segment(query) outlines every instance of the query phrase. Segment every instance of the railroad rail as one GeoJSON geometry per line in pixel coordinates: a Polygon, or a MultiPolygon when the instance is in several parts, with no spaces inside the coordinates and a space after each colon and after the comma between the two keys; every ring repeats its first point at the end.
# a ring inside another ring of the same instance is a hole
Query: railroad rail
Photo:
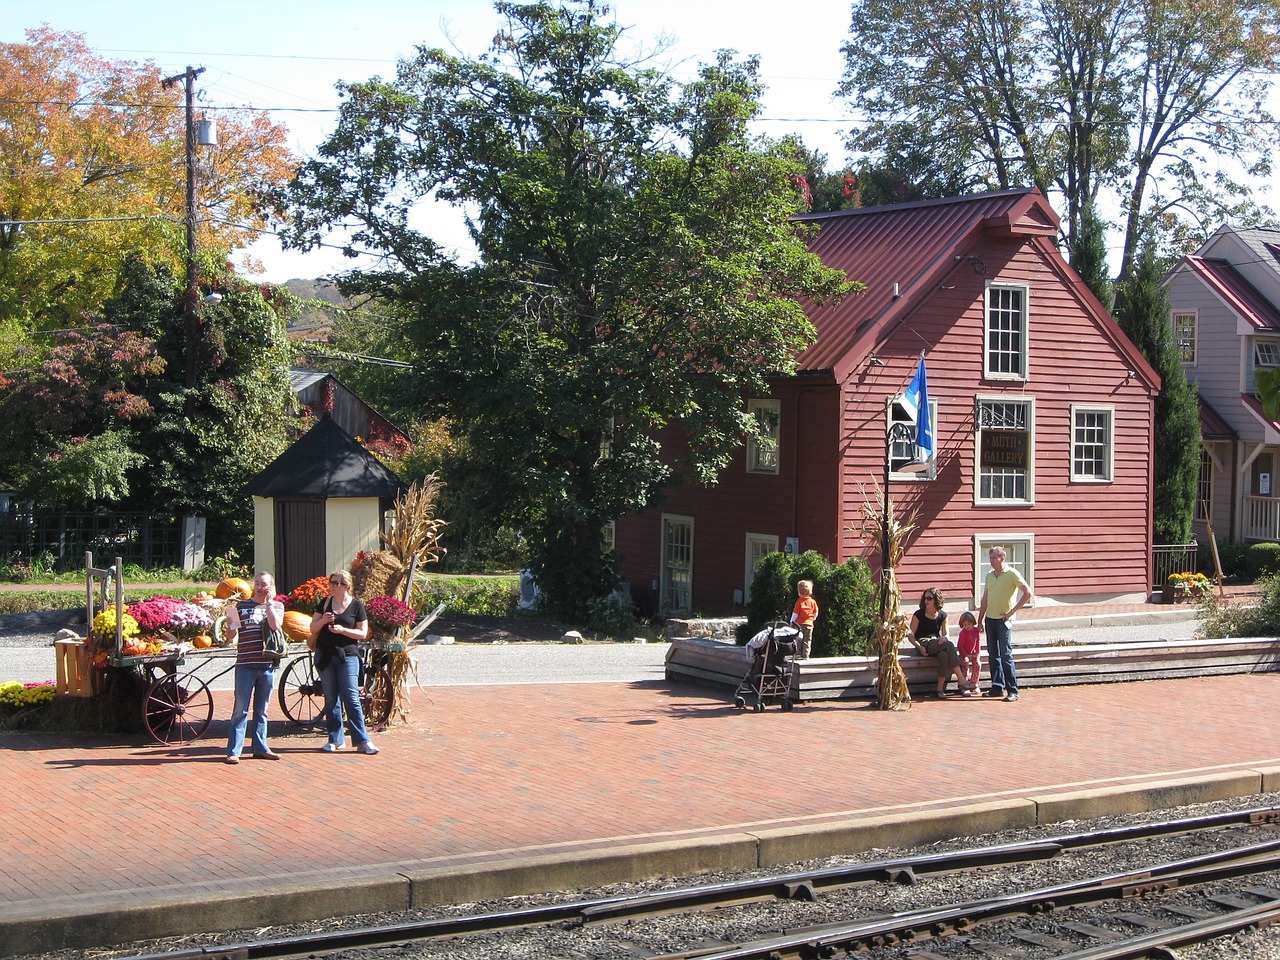
{"type": "MultiPolygon", "coordinates": [[[[273,960],[508,931],[558,923],[584,926],[745,905],[771,900],[816,900],[824,892],[869,883],[912,884],[927,876],[1024,864],[1060,857],[1065,851],[1229,828],[1280,824],[1280,807],[1263,807],[1206,816],[1167,820],[1088,833],[1063,834],[1046,839],[841,866],[671,890],[381,926],[364,927],[235,944],[136,955],[130,960],[273,960]]],[[[1015,917],[1037,917],[1062,908],[1114,901],[1138,901],[1186,886],[1252,876],[1280,868],[1280,838],[1229,850],[1018,894],[824,926],[818,930],[727,947],[703,948],[667,955],[659,960],[738,960],[837,957],[841,952],[871,950],[956,934],[971,935],[980,924],[1015,917]]],[[[1212,931],[1274,922],[1280,909],[1280,889],[1249,887],[1263,904],[1236,902],[1230,915],[1196,918],[1173,931],[1156,931],[1132,941],[1155,938],[1160,946],[1159,935],[1195,938],[1223,935],[1212,931]]],[[[1148,955],[1140,953],[1083,952],[1078,960],[1148,955]]],[[[1114,942],[1105,949],[1118,950],[1123,945],[1114,942]]]]}

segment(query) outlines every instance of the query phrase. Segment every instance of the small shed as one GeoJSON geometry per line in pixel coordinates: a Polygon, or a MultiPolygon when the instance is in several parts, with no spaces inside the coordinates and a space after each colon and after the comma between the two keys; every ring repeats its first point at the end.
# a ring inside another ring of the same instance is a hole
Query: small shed
{"type": "Polygon", "coordinates": [[[244,487],[241,493],[254,497],[254,568],[273,572],[279,589],[287,592],[308,579],[339,569],[348,569],[358,552],[380,549],[386,514],[407,486],[327,414],[244,487]]]}

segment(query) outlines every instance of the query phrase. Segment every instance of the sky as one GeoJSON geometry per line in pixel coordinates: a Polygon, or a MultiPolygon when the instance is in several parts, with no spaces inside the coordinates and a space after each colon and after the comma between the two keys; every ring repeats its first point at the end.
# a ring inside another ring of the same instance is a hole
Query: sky
{"type": "MultiPolygon", "coordinates": [[[[188,66],[205,68],[196,82],[197,106],[255,106],[289,129],[293,151],[303,158],[312,155],[336,122],[336,82],[393,76],[397,59],[411,56],[417,46],[443,47],[471,57],[486,51],[501,21],[489,0],[266,0],[230,0],[198,8],[189,4],[136,0],[124,5],[94,0],[44,0],[39,4],[0,0],[0,41],[21,42],[27,29],[46,23],[56,31],[81,33],[89,46],[107,59],[154,62],[166,76],[182,73],[188,66]]],[[[842,105],[832,98],[844,67],[839,47],[849,32],[849,4],[843,0],[794,0],[751,15],[738,0],[616,0],[609,4],[613,18],[624,28],[624,50],[651,51],[663,36],[673,44],[659,59],[679,79],[689,78],[721,48],[760,56],[766,92],[758,132],[773,137],[798,133],[809,148],[825,152],[832,167],[844,164],[841,132],[850,128],[842,105]]],[[[265,236],[249,251],[266,268],[261,278],[271,282],[323,276],[359,265],[333,251],[283,252],[277,239],[265,236]]],[[[429,227],[434,239],[468,260],[473,250],[459,218],[443,213],[429,227]]]]}

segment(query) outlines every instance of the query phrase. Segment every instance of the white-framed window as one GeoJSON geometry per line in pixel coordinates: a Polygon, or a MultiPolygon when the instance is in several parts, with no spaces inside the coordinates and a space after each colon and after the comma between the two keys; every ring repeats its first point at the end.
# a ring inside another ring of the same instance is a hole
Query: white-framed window
{"type": "Polygon", "coordinates": [[[1112,481],[1113,477],[1114,457],[1114,408],[1109,406],[1072,405],[1072,425],[1071,480],[1082,482],[1112,481]]]}
{"type": "Polygon", "coordinates": [[[929,403],[930,420],[935,440],[935,461],[930,463],[928,471],[906,471],[902,469],[906,464],[923,462],[924,454],[914,441],[916,426],[907,409],[899,402],[900,396],[889,401],[886,416],[886,431],[890,439],[889,448],[890,477],[894,480],[927,480],[936,479],[936,458],[938,430],[938,402],[930,398],[929,403]],[[908,430],[893,430],[896,424],[903,424],[908,430]]]}
{"type": "Polygon", "coordinates": [[[748,399],[748,414],[754,418],[759,430],[759,436],[749,439],[747,449],[747,470],[752,473],[779,474],[779,466],[781,403],[776,399],[748,399]]]}
{"type": "Polygon", "coordinates": [[[1200,450],[1200,454],[1194,510],[1194,520],[1204,522],[1208,521],[1210,517],[1213,493],[1213,481],[1214,463],[1208,449],[1202,445],[1200,450]]]}
{"type": "Polygon", "coordinates": [[[976,443],[975,504],[1034,504],[1034,465],[1035,461],[1034,424],[1034,398],[1011,399],[993,396],[985,397],[975,396],[976,443]]]}
{"type": "Polygon", "coordinates": [[[1182,362],[1189,364],[1195,364],[1197,355],[1197,337],[1198,317],[1196,311],[1180,311],[1172,312],[1172,327],[1174,339],[1178,347],[1182,362]]]}
{"type": "Polygon", "coordinates": [[[602,529],[602,538],[603,546],[606,552],[613,552],[616,548],[616,521],[611,520],[605,523],[602,529]]]}
{"type": "Polygon", "coordinates": [[[986,575],[991,572],[989,552],[993,547],[1000,546],[1006,551],[1005,566],[1017,570],[1030,587],[1034,582],[1034,533],[990,533],[976,535],[974,539],[974,560],[975,580],[974,603],[979,605],[985,585],[986,575]]]}
{"type": "Polygon", "coordinates": [[[694,521],[692,517],[663,514],[662,520],[662,559],[660,581],[659,605],[662,612],[673,614],[686,614],[692,611],[691,592],[694,537],[694,521]]]}
{"type": "Polygon", "coordinates": [[[1255,336],[1252,340],[1251,366],[1248,392],[1253,393],[1256,389],[1256,376],[1260,371],[1272,370],[1280,365],[1280,340],[1255,336]]]}
{"type": "Polygon", "coordinates": [[[751,590],[757,568],[761,560],[766,556],[779,550],[779,538],[775,535],[746,533],[743,603],[749,603],[751,596],[751,590]]]}
{"type": "Polygon", "coordinates": [[[1027,286],[990,283],[986,289],[984,335],[984,377],[990,379],[1027,380],[1029,293],[1027,286]]]}

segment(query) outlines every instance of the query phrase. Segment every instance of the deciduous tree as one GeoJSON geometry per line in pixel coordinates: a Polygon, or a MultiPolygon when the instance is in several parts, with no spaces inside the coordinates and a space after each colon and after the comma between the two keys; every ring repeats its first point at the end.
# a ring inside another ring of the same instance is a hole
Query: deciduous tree
{"type": "Polygon", "coordinates": [[[496,4],[508,24],[487,54],[470,59],[427,48],[400,65],[395,80],[349,84],[337,130],[303,171],[292,193],[301,244],[314,243],[335,223],[356,223],[354,242],[384,254],[385,270],[345,277],[344,290],[374,294],[411,315],[416,391],[422,402],[442,405],[468,430],[468,449],[485,464],[483,502],[532,532],[532,566],[553,612],[574,614],[584,600],[610,592],[616,578],[600,532],[609,519],[653,503],[675,478],[669,425],[682,427],[681,468],[709,482],[753,428],[743,396],[764,393],[768,375],[788,372],[813,335],[800,301],[840,296],[850,289],[843,276],[820,265],[789,218],[801,208],[795,179],[801,167],[746,132],[761,93],[756,61],[721,57],[684,85],[619,55],[619,29],[595,0],[568,3],[496,4]],[[466,210],[480,259],[471,265],[453,261],[416,225],[419,208],[435,199],[466,210]]]}
{"type": "Polygon", "coordinates": [[[1269,172],[1275,125],[1264,105],[1280,47],[1280,7],[1275,0],[1245,0],[1233,4],[1187,3],[1176,0],[985,0],[962,6],[939,0],[858,0],[854,4],[841,93],[865,119],[851,136],[850,147],[884,158],[914,154],[932,157],[931,169],[950,183],[962,178],[974,188],[1033,185],[1062,198],[1069,243],[1074,248],[1088,201],[1112,199],[1125,223],[1121,278],[1128,275],[1145,227],[1155,225],[1167,234],[1190,243],[1201,225],[1259,215],[1250,201],[1249,179],[1269,172]]]}
{"type": "MultiPolygon", "coordinates": [[[[14,330],[77,326],[82,313],[96,311],[111,293],[126,252],[141,251],[153,262],[181,263],[184,256],[185,180],[185,118],[181,85],[165,90],[157,66],[105,59],[94,54],[80,34],[55,32],[46,26],[28,31],[25,42],[0,44],[0,218],[0,230],[0,323],[12,323],[14,330]]],[[[262,192],[291,178],[296,162],[286,147],[286,131],[255,110],[232,110],[218,113],[219,146],[200,155],[200,247],[224,255],[250,243],[257,235],[244,228],[265,226],[262,192]]]]}

